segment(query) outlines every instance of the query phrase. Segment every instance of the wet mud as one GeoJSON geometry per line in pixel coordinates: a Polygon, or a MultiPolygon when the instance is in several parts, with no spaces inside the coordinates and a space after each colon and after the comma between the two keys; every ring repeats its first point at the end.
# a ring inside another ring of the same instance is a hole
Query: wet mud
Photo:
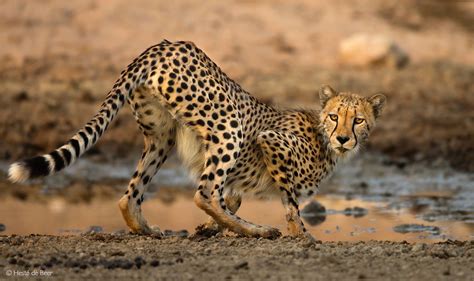
{"type": "Polygon", "coordinates": [[[473,274],[474,244],[470,242],[447,241],[435,244],[416,244],[374,241],[354,243],[335,242],[321,243],[309,243],[306,239],[282,238],[273,240],[227,237],[204,239],[169,237],[161,239],[125,234],[88,234],[76,236],[45,236],[41,235],[19,236],[0,236],[0,273],[9,280],[25,280],[20,274],[35,274],[60,279],[89,278],[95,280],[117,278],[121,279],[180,280],[210,279],[229,280],[343,280],[366,279],[417,280],[429,278],[431,280],[468,280],[473,274]]]}

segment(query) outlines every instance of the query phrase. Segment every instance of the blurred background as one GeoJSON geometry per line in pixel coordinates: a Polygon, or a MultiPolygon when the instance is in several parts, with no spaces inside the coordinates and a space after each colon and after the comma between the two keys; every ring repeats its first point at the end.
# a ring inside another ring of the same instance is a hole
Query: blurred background
{"type": "MultiPolygon", "coordinates": [[[[352,208],[356,198],[359,205],[382,201],[381,209],[397,212],[404,209],[415,219],[460,223],[464,236],[472,238],[474,215],[474,140],[474,1],[429,0],[287,1],[282,0],[198,1],[183,0],[167,1],[59,1],[54,0],[34,1],[0,1],[0,103],[0,165],[2,173],[0,193],[5,200],[0,208],[0,221],[10,233],[42,232],[13,220],[6,223],[9,210],[23,208],[17,202],[43,202],[44,213],[65,210],[68,203],[92,202],[98,198],[119,199],[141,151],[142,137],[128,108],[124,109],[109,130],[83,161],[60,175],[21,186],[8,184],[5,179],[8,162],[49,151],[62,144],[92,117],[122,69],[146,48],[164,39],[193,41],[232,78],[248,91],[266,103],[287,107],[319,108],[317,90],[325,83],[338,90],[356,92],[367,96],[382,91],[388,98],[387,107],[375,130],[367,147],[360,156],[345,165],[322,189],[323,194],[339,196],[336,201],[327,197],[331,209],[352,208]]],[[[158,186],[190,186],[176,159],[172,158],[153,183],[152,192],[158,186]]],[[[110,229],[123,227],[114,200],[109,214],[118,222],[110,229]]],[[[171,203],[173,191],[166,191],[160,200],[171,203]]],[[[22,218],[41,211],[28,206],[22,218]]],[[[95,222],[88,220],[79,226],[72,224],[70,228],[81,228],[95,222]]],[[[62,226],[73,221],[63,214],[62,226]]],[[[155,221],[160,224],[162,216],[157,215],[155,221]]]]}

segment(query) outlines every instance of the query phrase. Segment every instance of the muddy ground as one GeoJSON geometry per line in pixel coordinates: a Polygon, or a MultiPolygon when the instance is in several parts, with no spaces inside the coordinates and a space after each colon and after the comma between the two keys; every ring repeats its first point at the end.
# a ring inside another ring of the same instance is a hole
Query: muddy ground
{"type": "MultiPolygon", "coordinates": [[[[334,243],[312,244],[305,240],[286,238],[282,238],[274,241],[262,239],[223,237],[206,239],[173,237],[161,239],[123,234],[90,234],[70,237],[42,236],[8,237],[0,235],[0,273],[4,279],[6,274],[48,274],[55,279],[90,279],[94,280],[107,279],[176,280],[368,280],[470,280],[474,274],[474,243],[450,241],[436,244],[415,244],[386,242],[334,243]]],[[[21,275],[6,280],[25,280],[21,275]]]]}
{"type": "MultiPolygon", "coordinates": [[[[355,169],[348,170],[353,180],[347,181],[340,175],[329,182],[325,193],[334,193],[350,198],[356,196],[392,198],[397,209],[397,198],[435,189],[437,193],[414,198],[410,209],[426,209],[426,198],[435,202],[431,217],[446,217],[445,213],[439,214],[439,203],[450,202],[444,209],[455,212],[453,219],[472,224],[473,208],[472,189],[474,166],[474,50],[472,19],[474,4],[468,1],[375,1],[371,0],[351,1],[189,1],[135,1],[133,6],[127,0],[103,1],[2,1],[0,16],[0,197],[9,196],[20,202],[51,202],[52,198],[63,197],[69,204],[88,203],[96,199],[116,200],[127,183],[122,171],[119,178],[97,175],[98,168],[77,169],[43,181],[36,181],[23,185],[11,185],[6,180],[6,164],[17,159],[49,151],[61,145],[92,117],[122,69],[147,47],[163,40],[191,40],[204,50],[227,74],[264,102],[285,107],[320,107],[316,92],[322,84],[329,84],[339,90],[348,90],[367,95],[382,91],[388,98],[387,107],[363,153],[376,156],[362,162],[351,162],[355,169]],[[408,65],[402,69],[382,68],[352,68],[340,64],[337,53],[339,41],[358,32],[385,35],[393,39],[411,57],[408,65]],[[397,175],[379,185],[379,178],[397,175]]],[[[284,238],[273,241],[230,237],[205,239],[171,238],[160,239],[122,234],[91,234],[74,236],[0,236],[0,280],[25,280],[24,276],[6,277],[7,270],[51,275],[60,279],[153,279],[157,276],[163,279],[322,279],[328,280],[345,279],[470,280],[474,273],[474,247],[472,242],[447,241],[439,244],[410,244],[397,242],[323,243],[309,246],[305,241],[284,238]]],[[[97,145],[85,155],[86,164],[127,162],[131,167],[141,152],[142,139],[129,109],[125,108],[97,145]]],[[[165,192],[161,195],[164,202],[173,200],[173,192],[165,192]]],[[[105,168],[115,171],[117,165],[105,168]]]]}

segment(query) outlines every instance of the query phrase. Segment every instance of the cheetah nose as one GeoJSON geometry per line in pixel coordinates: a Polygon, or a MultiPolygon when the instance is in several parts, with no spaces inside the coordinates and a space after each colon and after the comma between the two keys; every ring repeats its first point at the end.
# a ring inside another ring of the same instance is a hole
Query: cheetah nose
{"type": "Polygon", "coordinates": [[[347,142],[350,138],[346,136],[339,136],[336,138],[342,145],[347,142]]]}

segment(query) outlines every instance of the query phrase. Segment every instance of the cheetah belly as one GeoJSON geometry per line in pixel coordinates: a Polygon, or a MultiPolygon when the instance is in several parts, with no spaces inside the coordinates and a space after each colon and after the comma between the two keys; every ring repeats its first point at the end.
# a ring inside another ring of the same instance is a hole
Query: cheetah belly
{"type": "Polygon", "coordinates": [[[203,171],[204,163],[204,149],[202,141],[198,135],[191,129],[183,125],[179,125],[177,129],[176,142],[177,153],[183,164],[188,170],[193,181],[197,181],[203,171]]]}
{"type": "MultiPolygon", "coordinates": [[[[178,155],[183,164],[189,172],[192,180],[197,182],[202,174],[205,160],[204,157],[204,149],[202,141],[198,135],[191,129],[185,126],[181,125],[177,127],[176,146],[178,155]]],[[[231,183],[226,185],[226,192],[229,192],[261,198],[273,197],[273,195],[279,195],[278,189],[274,187],[273,182],[270,175],[267,171],[262,159],[262,162],[257,164],[258,167],[254,167],[250,170],[257,170],[256,175],[243,178],[237,178],[236,180],[232,180],[233,176],[231,173],[227,179],[227,181],[231,183]]],[[[239,170],[236,166],[235,174],[239,172],[239,170]]],[[[242,169],[243,171],[246,166],[244,165],[242,169]]]]}

